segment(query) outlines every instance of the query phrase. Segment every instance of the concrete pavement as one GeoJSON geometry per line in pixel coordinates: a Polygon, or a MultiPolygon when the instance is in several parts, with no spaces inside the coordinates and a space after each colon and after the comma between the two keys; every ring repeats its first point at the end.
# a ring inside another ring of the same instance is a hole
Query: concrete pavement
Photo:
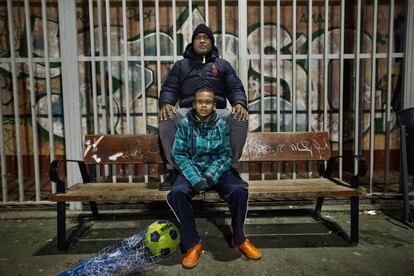
{"type": "MultiPolygon", "coordinates": [[[[181,267],[182,254],[178,252],[162,261],[155,269],[143,274],[148,275],[242,275],[414,275],[414,229],[394,219],[393,215],[399,216],[397,212],[375,208],[367,208],[360,213],[360,243],[356,246],[351,246],[325,224],[315,220],[303,212],[288,204],[279,208],[259,207],[250,209],[245,231],[253,243],[263,250],[263,258],[259,261],[250,261],[236,249],[232,249],[227,246],[225,238],[229,232],[229,214],[220,206],[202,207],[196,212],[197,224],[205,246],[205,252],[201,257],[199,266],[191,270],[186,270],[181,267]]],[[[88,212],[72,213],[68,219],[68,228],[84,228],[84,232],[68,251],[57,251],[56,246],[56,221],[53,209],[27,212],[21,211],[0,209],[0,275],[54,275],[73,266],[80,260],[94,255],[101,249],[138,232],[154,221],[163,218],[176,222],[171,212],[163,210],[159,205],[156,210],[104,210],[103,220],[93,221],[87,216],[88,212]]],[[[349,213],[343,208],[333,208],[328,206],[322,210],[325,217],[343,226],[348,232],[349,224],[349,213]]]]}

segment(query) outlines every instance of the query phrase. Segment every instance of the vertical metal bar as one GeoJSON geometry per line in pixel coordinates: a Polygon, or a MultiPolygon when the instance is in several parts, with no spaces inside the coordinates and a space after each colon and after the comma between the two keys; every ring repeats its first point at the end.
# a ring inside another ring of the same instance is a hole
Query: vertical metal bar
{"type": "Polygon", "coordinates": [[[239,77],[244,87],[248,87],[248,61],[246,57],[247,55],[247,1],[242,0],[238,0],[238,4],[239,30],[239,77]]]}
{"type": "Polygon", "coordinates": [[[408,166],[407,141],[407,136],[406,127],[405,125],[401,125],[400,130],[400,135],[401,161],[400,159],[402,171],[401,175],[403,187],[403,220],[407,223],[412,222],[411,213],[410,213],[409,186],[408,166]]]}
{"type": "Polygon", "coordinates": [[[308,3],[308,84],[307,88],[308,92],[308,131],[311,131],[311,120],[312,112],[311,99],[312,83],[311,72],[312,52],[312,0],[309,0],[308,3]]]}
{"type": "MultiPolygon", "coordinates": [[[[239,77],[242,83],[245,88],[247,95],[248,79],[248,59],[246,58],[247,54],[247,1],[242,0],[238,0],[238,19],[239,25],[238,23],[239,35],[239,71],[239,77]]],[[[242,172],[240,176],[244,179],[249,179],[248,172],[242,172]]],[[[240,169],[243,171],[245,168],[240,169]]],[[[248,166],[246,170],[248,171],[248,166]]]]}
{"type": "MultiPolygon", "coordinates": [[[[103,26],[103,22],[102,13],[103,15],[102,6],[102,0],[97,0],[98,27],[99,54],[101,58],[99,71],[100,79],[100,84],[101,100],[103,105],[102,112],[102,123],[103,127],[102,132],[106,134],[107,132],[108,134],[107,114],[108,104],[107,106],[106,92],[105,69],[105,63],[102,58],[104,55],[104,42],[103,33],[104,35],[103,26]]],[[[109,176],[109,169],[108,165],[104,165],[104,176],[109,176]]],[[[98,170],[97,174],[98,178],[100,174],[100,165],[98,170]]]]}
{"type": "MultiPolygon", "coordinates": [[[[264,109],[264,0],[260,0],[260,52],[260,87],[261,107],[261,132],[264,132],[264,114],[265,116],[264,109]]],[[[262,178],[263,180],[263,176],[262,174],[262,178]]]]}
{"type": "Polygon", "coordinates": [[[384,192],[388,192],[389,179],[390,155],[389,156],[390,150],[390,141],[391,129],[390,131],[391,123],[391,105],[392,83],[392,65],[393,61],[392,57],[393,49],[394,24],[394,0],[391,0],[389,8],[389,23],[388,40],[387,73],[387,91],[386,114],[386,124],[385,147],[385,155],[384,160],[385,158],[384,188],[384,192]]]}
{"type": "MultiPolygon", "coordinates": [[[[67,159],[79,160],[83,157],[82,150],[82,139],[81,114],[79,84],[78,48],[77,38],[76,17],[76,0],[59,0],[59,26],[61,54],[63,107],[64,113],[65,144],[66,156],[67,159]]],[[[67,182],[69,187],[83,181],[76,163],[67,165],[67,182]]],[[[71,203],[71,208],[81,208],[81,203],[76,204],[71,203]]]]}
{"type": "MultiPolygon", "coordinates": [[[[292,131],[295,132],[296,130],[296,97],[296,43],[297,32],[296,23],[296,19],[297,1],[293,0],[293,10],[292,8],[293,14],[293,22],[292,31],[293,35],[292,40],[292,131]]],[[[292,175],[293,179],[296,179],[296,162],[292,162],[292,175]]]]}
{"type": "Polygon", "coordinates": [[[24,3],[25,23],[27,44],[28,60],[29,77],[29,81],[31,105],[31,112],[32,124],[33,154],[35,177],[35,183],[36,201],[40,201],[40,179],[39,156],[39,149],[38,136],[36,116],[36,111],[35,107],[36,103],[35,88],[34,82],[33,61],[32,38],[31,30],[30,11],[29,0],[25,0],[24,3]]]}
{"type": "Polygon", "coordinates": [[[190,28],[190,32],[192,32],[193,28],[193,11],[192,4],[192,0],[187,1],[189,2],[189,14],[190,28]]]}
{"type": "Polygon", "coordinates": [[[126,128],[127,134],[131,134],[130,125],[130,99],[129,90],[128,61],[128,44],[127,27],[126,6],[126,0],[122,0],[122,12],[123,24],[124,54],[124,72],[125,94],[125,100],[126,118],[127,124],[126,128]]]}
{"type": "MultiPolygon", "coordinates": [[[[112,61],[111,38],[111,30],[110,7],[110,0],[105,0],[106,24],[106,38],[107,46],[108,78],[108,87],[109,103],[110,125],[110,133],[115,134],[114,116],[113,97],[113,93],[112,70],[112,61]]],[[[112,165],[112,179],[113,183],[117,183],[117,174],[116,165],[112,165]]]]}
{"type": "MultiPolygon", "coordinates": [[[[343,96],[344,72],[344,44],[345,22],[345,0],[341,0],[341,16],[340,21],[341,19],[340,26],[340,73],[339,96],[340,99],[339,104],[339,132],[338,137],[339,145],[339,156],[343,156],[343,96]]],[[[339,158],[339,179],[342,179],[343,175],[343,158],[339,158]]]]}
{"type": "MultiPolygon", "coordinates": [[[[264,122],[265,118],[264,119],[265,114],[264,109],[265,108],[264,101],[264,0],[260,0],[260,53],[260,86],[261,108],[261,132],[264,132],[264,128],[265,126],[264,122]]],[[[261,179],[263,180],[265,179],[265,175],[263,166],[263,162],[261,162],[261,179]]]]}
{"type": "MultiPolygon", "coordinates": [[[[329,57],[330,49],[328,41],[329,19],[329,0],[325,0],[324,7],[324,95],[324,106],[323,108],[324,112],[323,129],[324,131],[328,131],[328,83],[329,57]]],[[[327,161],[324,161],[325,165],[325,169],[327,166],[327,161]]]]}
{"type": "MultiPolygon", "coordinates": [[[[357,20],[356,43],[356,47],[355,70],[355,114],[354,119],[355,117],[354,128],[354,155],[358,155],[359,151],[359,113],[360,81],[360,51],[361,29],[361,0],[358,0],[357,5],[357,20]]],[[[358,165],[356,159],[354,161],[354,173],[357,173],[358,165]]]]}
{"type": "Polygon", "coordinates": [[[8,193],[7,170],[4,143],[4,134],[3,129],[4,125],[3,118],[3,105],[4,104],[0,103],[0,148],[1,170],[2,190],[2,201],[7,203],[8,193]]]}
{"type": "MultiPolygon", "coordinates": [[[[281,128],[280,127],[281,120],[280,115],[280,95],[281,97],[280,88],[281,88],[280,81],[280,45],[281,41],[280,34],[280,0],[277,0],[276,3],[277,24],[276,35],[277,39],[276,48],[276,60],[277,58],[276,67],[276,76],[277,98],[277,132],[280,132],[281,128]]],[[[280,179],[281,175],[281,164],[279,161],[277,165],[278,166],[277,173],[277,179],[280,179]]]]}
{"type": "MultiPolygon", "coordinates": [[[[141,68],[140,72],[141,76],[142,110],[143,114],[142,113],[144,133],[147,133],[147,119],[146,112],[147,114],[146,101],[145,77],[144,46],[144,38],[145,40],[144,28],[143,17],[144,19],[143,4],[143,0],[139,0],[139,8],[140,20],[139,24],[140,32],[140,62],[141,68]]],[[[176,60],[176,43],[175,10],[175,0],[173,0],[173,4],[174,36],[174,60],[176,60]]],[[[144,174],[145,182],[148,183],[148,164],[144,164],[144,174]]]]}
{"type": "MultiPolygon", "coordinates": [[[[46,83],[47,101],[48,111],[48,115],[49,137],[49,143],[50,161],[53,161],[55,158],[54,134],[53,121],[53,114],[51,94],[50,72],[49,55],[48,25],[47,18],[47,5],[46,0],[41,0],[42,12],[43,31],[44,43],[45,67],[46,83]]],[[[56,193],[56,183],[52,182],[52,193],[56,193]]]]}
{"type": "Polygon", "coordinates": [[[405,6],[406,13],[404,18],[405,24],[405,30],[404,65],[404,74],[403,103],[402,108],[405,109],[414,106],[414,79],[413,77],[414,73],[412,64],[414,64],[414,1],[406,1],[405,6]]]}
{"type": "MultiPolygon", "coordinates": [[[[155,0],[155,5],[156,35],[156,45],[157,65],[157,92],[158,98],[160,94],[161,84],[161,72],[160,53],[160,23],[159,12],[160,14],[159,7],[159,0],[155,0]]],[[[160,174],[160,183],[164,182],[164,174],[160,174]]],[[[189,12],[191,15],[191,11],[189,8],[189,12]]],[[[157,166],[160,167],[160,165],[157,166]]]]}
{"type": "Polygon", "coordinates": [[[106,31],[107,47],[107,51],[108,73],[108,87],[109,99],[110,127],[110,133],[113,134],[115,133],[114,122],[113,98],[113,92],[112,71],[112,60],[111,39],[111,29],[110,8],[110,0],[105,0],[106,24],[106,31]]]}
{"type": "Polygon", "coordinates": [[[328,74],[329,56],[330,48],[329,50],[328,35],[329,24],[328,26],[329,16],[328,10],[329,8],[329,0],[325,0],[324,7],[324,18],[325,16],[324,23],[324,115],[323,126],[323,130],[326,131],[328,130],[328,111],[327,113],[328,105],[328,74]]]}
{"type": "MultiPolygon", "coordinates": [[[[131,134],[130,121],[130,97],[129,88],[128,55],[128,44],[127,27],[126,0],[122,0],[122,8],[123,30],[123,37],[124,43],[123,47],[124,55],[124,77],[123,81],[125,84],[125,102],[126,122],[127,123],[126,130],[127,134],[131,134]]],[[[132,168],[131,165],[128,165],[128,180],[130,184],[132,181],[132,176],[131,172],[132,168]]]]}
{"type": "MultiPolygon", "coordinates": [[[[102,116],[103,122],[103,133],[107,133],[108,132],[107,127],[107,114],[106,93],[105,71],[105,64],[103,60],[101,58],[100,65],[100,73],[99,71],[100,76],[101,96],[103,103],[104,107],[102,111],[103,112],[102,116]]],[[[99,53],[100,57],[104,57],[104,46],[103,29],[102,8],[102,1],[104,0],[98,0],[97,3],[98,25],[98,31],[99,49],[99,53]]],[[[107,166],[105,166],[106,170],[107,172],[107,166]]],[[[106,171],[106,175],[108,174],[106,171]]]]}
{"type": "MultiPolygon", "coordinates": [[[[177,22],[176,15],[176,0],[173,0],[172,3],[172,10],[173,28],[173,43],[174,47],[173,49],[174,63],[177,59],[177,31],[176,20],[177,22]]],[[[143,0],[139,0],[141,1],[143,0]]]]}
{"type": "Polygon", "coordinates": [[[209,25],[209,4],[208,0],[205,0],[205,22],[208,27],[209,25]]]}
{"type": "MultiPolygon", "coordinates": [[[[296,34],[296,19],[297,1],[293,0],[292,15],[292,131],[295,132],[296,130],[296,34]]],[[[293,174],[295,179],[296,172],[294,170],[293,174]]]]}
{"type": "Polygon", "coordinates": [[[221,3],[221,8],[222,6],[221,13],[221,19],[222,27],[221,25],[222,33],[222,44],[221,49],[222,53],[222,57],[225,58],[225,39],[226,41],[225,28],[226,21],[225,18],[225,0],[222,0],[221,3]]]}
{"type": "MultiPolygon", "coordinates": [[[[97,134],[99,133],[98,115],[97,98],[96,75],[96,66],[95,43],[95,30],[94,21],[93,4],[93,0],[88,0],[89,16],[90,43],[91,64],[92,86],[92,91],[93,111],[94,133],[97,134]]],[[[97,179],[101,178],[100,177],[100,166],[98,165],[95,170],[97,179]]]]}
{"type": "Polygon", "coordinates": [[[376,77],[376,50],[377,28],[377,22],[378,4],[378,0],[374,0],[373,13],[373,30],[372,28],[373,35],[372,41],[371,64],[371,82],[370,117],[370,148],[369,146],[370,154],[370,159],[369,188],[371,194],[373,187],[374,163],[375,138],[375,109],[376,77]]]}
{"type": "Polygon", "coordinates": [[[94,130],[95,134],[99,133],[98,123],[97,100],[96,76],[96,69],[95,48],[95,32],[94,23],[93,4],[93,0],[89,0],[88,2],[89,12],[89,19],[90,41],[90,49],[91,57],[92,83],[93,105],[94,130]]]}
{"type": "Polygon", "coordinates": [[[159,97],[161,86],[161,72],[160,53],[160,27],[159,8],[159,0],[156,0],[155,2],[155,6],[156,34],[156,45],[157,65],[157,85],[158,97],[159,97]]]}
{"type": "MultiPolygon", "coordinates": [[[[142,104],[142,109],[143,115],[142,113],[144,133],[148,132],[147,131],[147,127],[146,108],[146,104],[145,83],[145,66],[144,57],[145,53],[144,52],[144,41],[145,37],[144,30],[143,17],[144,19],[143,12],[143,0],[140,0],[139,2],[140,24],[139,22],[140,34],[140,59],[141,71],[140,69],[141,77],[141,82],[142,104]]],[[[175,0],[174,2],[174,9],[175,7],[175,0]]],[[[174,45],[176,46],[175,42],[174,45]]]]}
{"type": "MultiPolygon", "coordinates": [[[[308,108],[307,112],[308,122],[308,131],[312,131],[312,125],[311,127],[312,119],[312,66],[312,31],[312,27],[313,22],[312,17],[312,0],[309,0],[308,3],[308,62],[308,76],[307,83],[308,99],[307,97],[308,103],[307,101],[308,108]]],[[[308,176],[311,177],[312,175],[312,162],[308,162],[308,176]]]]}
{"type": "MultiPolygon", "coordinates": [[[[23,172],[23,167],[21,147],[20,132],[20,119],[19,100],[19,96],[17,82],[16,56],[15,49],[15,40],[13,26],[13,21],[12,14],[13,16],[12,8],[12,4],[11,0],[8,0],[7,3],[8,19],[9,39],[10,46],[11,68],[12,77],[13,93],[13,103],[14,111],[15,131],[17,163],[18,175],[19,201],[24,201],[24,193],[20,191],[24,191],[23,172]]],[[[3,197],[3,200],[8,199],[3,197]]]]}

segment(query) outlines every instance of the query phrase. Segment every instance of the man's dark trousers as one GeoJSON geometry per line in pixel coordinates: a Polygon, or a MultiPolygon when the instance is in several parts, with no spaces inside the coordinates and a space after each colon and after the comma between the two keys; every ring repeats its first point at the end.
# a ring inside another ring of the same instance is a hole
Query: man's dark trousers
{"type": "MultiPolygon", "coordinates": [[[[192,189],[191,185],[186,178],[179,174],[170,192],[167,197],[167,201],[180,223],[181,235],[181,249],[183,254],[201,240],[197,232],[193,214],[192,199],[197,193],[192,189]]],[[[220,178],[217,185],[213,186],[212,190],[215,190],[226,203],[228,203],[232,219],[233,238],[236,246],[242,244],[246,238],[243,228],[247,210],[248,196],[248,191],[243,187],[238,178],[233,175],[230,171],[226,171],[220,178]]]]}

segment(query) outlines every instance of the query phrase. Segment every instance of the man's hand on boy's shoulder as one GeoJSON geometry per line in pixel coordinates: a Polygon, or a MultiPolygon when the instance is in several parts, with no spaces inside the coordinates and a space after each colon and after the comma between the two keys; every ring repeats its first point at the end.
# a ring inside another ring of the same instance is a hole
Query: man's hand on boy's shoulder
{"type": "Polygon", "coordinates": [[[171,118],[176,114],[176,110],[174,106],[170,104],[166,104],[161,107],[159,115],[161,121],[167,120],[171,118]]]}
{"type": "Polygon", "coordinates": [[[236,120],[245,121],[249,120],[248,119],[248,112],[244,107],[244,106],[240,104],[237,104],[233,106],[232,113],[235,117],[236,120]]]}

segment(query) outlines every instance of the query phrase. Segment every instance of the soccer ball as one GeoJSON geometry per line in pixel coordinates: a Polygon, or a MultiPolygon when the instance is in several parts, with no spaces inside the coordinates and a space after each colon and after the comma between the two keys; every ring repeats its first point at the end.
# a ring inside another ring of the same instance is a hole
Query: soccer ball
{"type": "Polygon", "coordinates": [[[153,223],[148,227],[145,236],[145,244],[153,256],[167,257],[175,252],[180,242],[180,234],[176,226],[172,223],[166,220],[161,220],[153,223]]]}

